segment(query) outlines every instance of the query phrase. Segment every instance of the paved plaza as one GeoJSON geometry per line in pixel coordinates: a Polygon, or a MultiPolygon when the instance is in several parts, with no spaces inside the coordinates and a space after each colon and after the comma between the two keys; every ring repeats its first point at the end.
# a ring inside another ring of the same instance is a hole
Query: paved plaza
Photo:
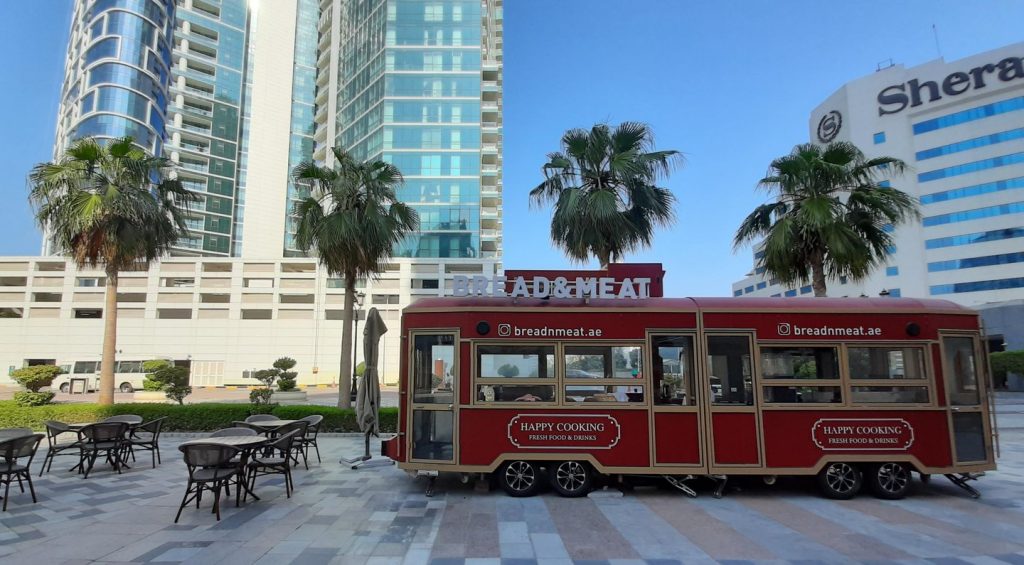
{"type": "Polygon", "coordinates": [[[207,499],[200,510],[186,508],[178,525],[172,523],[185,486],[186,472],[176,445],[190,436],[167,436],[163,443],[164,463],[153,470],[145,457],[121,477],[101,466],[87,481],[68,471],[74,457],[58,458],[53,471],[35,482],[41,502],[31,505],[28,495],[13,494],[8,512],[0,516],[0,563],[6,565],[105,562],[228,564],[426,563],[445,564],[659,564],[723,561],[795,562],[1024,563],[1024,399],[1020,395],[1001,398],[1002,446],[1000,469],[976,483],[984,498],[974,501],[941,477],[918,487],[909,499],[890,503],[865,494],[847,503],[822,499],[810,480],[781,480],[771,488],[756,481],[736,481],[724,499],[713,499],[710,484],[700,485],[696,500],[657,485],[640,486],[621,495],[615,490],[601,491],[585,499],[563,499],[552,493],[525,499],[510,498],[499,491],[481,492],[451,476],[438,482],[434,498],[424,497],[424,479],[414,480],[391,465],[353,470],[338,464],[338,457],[357,455],[361,442],[357,437],[321,437],[324,462],[295,472],[296,492],[287,500],[281,479],[260,478],[256,492],[264,499],[235,508],[233,499],[225,505],[222,522],[216,522],[207,499]]]}

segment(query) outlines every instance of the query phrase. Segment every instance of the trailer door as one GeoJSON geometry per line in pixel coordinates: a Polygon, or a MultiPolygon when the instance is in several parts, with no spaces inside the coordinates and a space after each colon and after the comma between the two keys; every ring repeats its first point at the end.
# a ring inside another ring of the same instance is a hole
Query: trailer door
{"type": "Polygon", "coordinates": [[[650,348],[653,379],[653,396],[654,400],[653,417],[655,465],[661,466],[706,468],[702,437],[703,425],[698,397],[701,393],[698,386],[696,355],[696,338],[694,332],[653,332],[647,337],[650,348]]]}
{"type": "Polygon", "coordinates": [[[760,437],[756,395],[755,368],[752,351],[753,336],[746,333],[734,334],[709,334],[705,336],[705,349],[707,360],[707,375],[705,386],[710,426],[711,468],[734,467],[756,467],[761,465],[760,437]]]}
{"type": "Polygon", "coordinates": [[[412,394],[409,427],[411,439],[410,460],[437,463],[455,463],[455,394],[457,389],[459,369],[455,346],[458,342],[457,333],[412,333],[410,372],[409,376],[412,394]]]}
{"type": "Polygon", "coordinates": [[[991,446],[989,442],[988,421],[984,400],[988,392],[985,387],[986,383],[982,375],[979,352],[980,348],[976,336],[968,335],[944,335],[942,339],[943,359],[943,372],[950,415],[950,424],[953,431],[953,444],[956,463],[962,464],[991,462],[991,446]]]}

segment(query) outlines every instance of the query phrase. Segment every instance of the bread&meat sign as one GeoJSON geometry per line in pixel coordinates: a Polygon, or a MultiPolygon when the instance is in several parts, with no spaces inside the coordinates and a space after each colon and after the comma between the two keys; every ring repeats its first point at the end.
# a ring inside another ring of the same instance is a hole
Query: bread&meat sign
{"type": "Polygon", "coordinates": [[[812,439],[819,448],[826,451],[843,450],[907,450],[914,442],[914,430],[906,420],[895,418],[873,419],[818,419],[812,429],[812,439]]]}
{"type": "Polygon", "coordinates": [[[521,276],[509,279],[504,276],[489,277],[482,275],[467,276],[463,275],[454,275],[452,283],[452,295],[457,297],[472,296],[485,296],[521,298],[591,298],[614,299],[649,299],[652,279],[648,277],[625,278],[620,281],[612,277],[576,277],[572,279],[565,277],[550,278],[542,276],[535,276],[531,279],[521,276]],[[505,291],[510,284],[511,290],[505,291]]]}
{"type": "Polygon", "coordinates": [[[619,443],[621,431],[618,421],[609,415],[567,414],[519,414],[510,419],[508,426],[508,439],[515,446],[521,448],[548,449],[610,449],[619,443]]]}

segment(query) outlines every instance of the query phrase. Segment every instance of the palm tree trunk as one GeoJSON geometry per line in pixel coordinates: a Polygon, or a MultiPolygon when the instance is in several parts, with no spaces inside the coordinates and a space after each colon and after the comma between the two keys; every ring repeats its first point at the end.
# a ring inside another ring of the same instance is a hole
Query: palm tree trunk
{"type": "Polygon", "coordinates": [[[117,324],[117,300],[118,274],[116,270],[107,269],[105,291],[105,305],[103,313],[104,325],[104,331],[98,402],[101,405],[114,405],[114,394],[115,382],[114,369],[116,352],[117,324]]]}
{"type": "Polygon", "coordinates": [[[607,270],[609,266],[611,259],[611,254],[607,251],[602,250],[597,253],[597,257],[599,261],[601,270],[607,270]]]}
{"type": "Polygon", "coordinates": [[[355,295],[355,276],[345,275],[345,290],[343,311],[342,328],[341,358],[339,372],[339,394],[338,407],[345,409],[351,408],[351,383],[353,371],[351,362],[353,346],[352,342],[355,295]]]}
{"type": "Polygon", "coordinates": [[[815,256],[811,259],[812,277],[812,287],[815,297],[825,297],[827,294],[826,281],[824,272],[823,257],[820,253],[815,256]]]}

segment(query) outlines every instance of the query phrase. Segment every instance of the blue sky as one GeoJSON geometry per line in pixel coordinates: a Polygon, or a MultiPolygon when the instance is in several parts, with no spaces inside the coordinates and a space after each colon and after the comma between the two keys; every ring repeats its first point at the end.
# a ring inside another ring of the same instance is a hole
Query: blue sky
{"type": "MultiPolygon", "coordinates": [[[[510,268],[559,268],[570,264],[548,239],[549,210],[530,210],[526,193],[541,180],[540,167],[566,129],[627,120],[644,121],[653,126],[659,148],[681,150],[687,161],[667,183],[679,200],[677,225],[659,232],[653,249],[627,258],[634,261],[661,261],[667,269],[667,295],[729,295],[731,282],[742,277],[752,266],[749,248],[733,253],[730,240],[739,221],[765,197],[753,189],[771,161],[807,139],[808,112],[847,81],[874,72],[878,63],[890,59],[911,67],[938,57],[931,25],[936,25],[942,54],[949,60],[1023,40],[1024,2],[1017,0],[963,2],[946,0],[834,2],[745,0],[721,1],[505,0],[504,183],[505,265],[510,268]]],[[[71,0],[5,2],[5,32],[0,39],[8,80],[0,92],[0,122],[4,131],[0,163],[0,185],[9,199],[0,213],[0,254],[37,254],[41,245],[25,199],[25,175],[34,163],[50,160],[71,0]]]]}

